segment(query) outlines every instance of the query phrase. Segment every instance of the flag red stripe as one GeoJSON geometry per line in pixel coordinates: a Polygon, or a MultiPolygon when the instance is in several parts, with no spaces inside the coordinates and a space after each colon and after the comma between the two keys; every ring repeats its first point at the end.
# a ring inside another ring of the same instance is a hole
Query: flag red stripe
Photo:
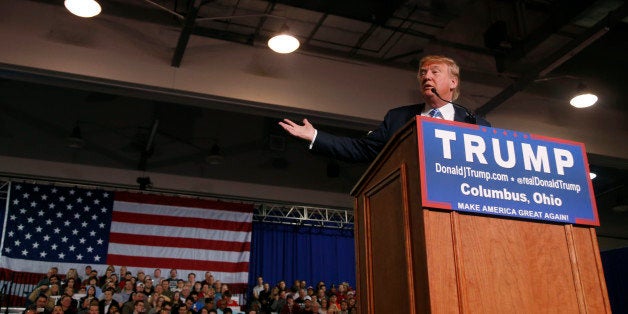
{"type": "Polygon", "coordinates": [[[244,232],[251,232],[252,228],[252,223],[248,222],[239,222],[209,219],[205,219],[193,217],[179,217],[149,214],[144,214],[123,212],[119,212],[114,210],[112,214],[112,221],[147,225],[174,226],[172,227],[194,228],[209,229],[244,232]]]}
{"type": "Polygon", "coordinates": [[[250,251],[250,242],[235,242],[231,241],[209,240],[184,238],[160,236],[141,235],[139,238],[137,234],[117,233],[111,232],[108,240],[112,243],[116,243],[151,246],[163,246],[183,248],[214,250],[240,252],[246,252],[250,251]]]}
{"type": "Polygon", "coordinates": [[[253,213],[253,204],[231,203],[217,201],[189,198],[165,196],[150,194],[143,194],[127,192],[115,192],[115,201],[121,201],[148,204],[173,206],[180,207],[188,207],[231,211],[236,212],[249,213],[253,213]]]}
{"type": "Polygon", "coordinates": [[[155,268],[159,268],[202,269],[218,272],[248,272],[249,268],[249,262],[238,262],[234,263],[226,262],[184,259],[168,258],[161,258],[137,256],[132,256],[109,254],[107,257],[107,264],[120,265],[125,265],[133,267],[155,268]]]}

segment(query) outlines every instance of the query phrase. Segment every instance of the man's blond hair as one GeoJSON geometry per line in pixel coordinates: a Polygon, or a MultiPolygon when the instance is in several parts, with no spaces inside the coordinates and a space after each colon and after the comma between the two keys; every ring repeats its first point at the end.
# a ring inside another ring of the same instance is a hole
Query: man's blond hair
{"type": "Polygon", "coordinates": [[[457,99],[460,94],[460,71],[459,67],[453,59],[440,55],[429,55],[424,57],[420,60],[419,69],[423,67],[425,64],[442,63],[448,65],[450,75],[456,77],[458,81],[457,87],[453,90],[452,101],[457,99]]]}

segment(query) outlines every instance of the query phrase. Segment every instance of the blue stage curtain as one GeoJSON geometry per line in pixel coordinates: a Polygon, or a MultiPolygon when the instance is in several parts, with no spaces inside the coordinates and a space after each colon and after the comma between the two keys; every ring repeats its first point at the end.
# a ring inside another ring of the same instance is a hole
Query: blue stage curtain
{"type": "Polygon", "coordinates": [[[315,286],[320,281],[324,281],[329,289],[331,285],[346,282],[355,288],[355,255],[353,231],[327,228],[299,226],[254,222],[251,240],[251,252],[249,268],[249,292],[255,284],[257,276],[262,276],[265,282],[269,282],[273,286],[281,280],[285,280],[289,289],[292,285],[295,279],[306,280],[308,286],[315,286]]]}
{"type": "Polygon", "coordinates": [[[611,308],[613,313],[628,313],[628,267],[628,247],[623,248],[606,251],[601,252],[601,256],[611,308]]]}

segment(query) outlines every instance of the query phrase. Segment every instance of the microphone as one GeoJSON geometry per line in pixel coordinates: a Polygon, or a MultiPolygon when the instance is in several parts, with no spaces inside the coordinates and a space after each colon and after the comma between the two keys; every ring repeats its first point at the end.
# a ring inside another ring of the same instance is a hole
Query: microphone
{"type": "Polygon", "coordinates": [[[464,110],[466,114],[465,121],[467,123],[473,124],[477,124],[477,120],[474,114],[469,110],[465,107],[452,101],[449,101],[442,98],[437,91],[435,87],[431,88],[431,92],[435,95],[441,100],[452,104],[464,110]]]}

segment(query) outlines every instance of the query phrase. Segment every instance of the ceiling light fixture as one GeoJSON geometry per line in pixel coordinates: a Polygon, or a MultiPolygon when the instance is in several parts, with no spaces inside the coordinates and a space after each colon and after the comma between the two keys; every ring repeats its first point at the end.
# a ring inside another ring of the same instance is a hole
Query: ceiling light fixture
{"type": "Polygon", "coordinates": [[[93,17],[101,13],[101,6],[97,1],[93,0],[65,0],[64,3],[65,7],[73,14],[80,17],[89,18],[93,17]]]}
{"type": "Polygon", "coordinates": [[[286,54],[294,52],[295,50],[299,48],[300,44],[299,40],[297,38],[290,34],[287,24],[283,24],[279,32],[274,36],[268,40],[268,45],[270,49],[278,53],[286,54]]]}
{"type": "Polygon", "coordinates": [[[577,94],[570,101],[571,105],[577,108],[584,108],[589,107],[593,105],[597,102],[598,98],[596,95],[589,92],[585,84],[580,83],[577,88],[577,94]]]}
{"type": "Polygon", "coordinates": [[[85,143],[85,142],[81,135],[81,131],[77,121],[77,125],[73,128],[71,135],[67,138],[67,142],[66,146],[70,148],[79,149],[84,147],[85,143]]]}
{"type": "Polygon", "coordinates": [[[218,165],[222,163],[224,158],[223,157],[220,152],[220,147],[216,144],[214,144],[211,148],[209,154],[206,156],[205,161],[211,165],[218,165]]]}

